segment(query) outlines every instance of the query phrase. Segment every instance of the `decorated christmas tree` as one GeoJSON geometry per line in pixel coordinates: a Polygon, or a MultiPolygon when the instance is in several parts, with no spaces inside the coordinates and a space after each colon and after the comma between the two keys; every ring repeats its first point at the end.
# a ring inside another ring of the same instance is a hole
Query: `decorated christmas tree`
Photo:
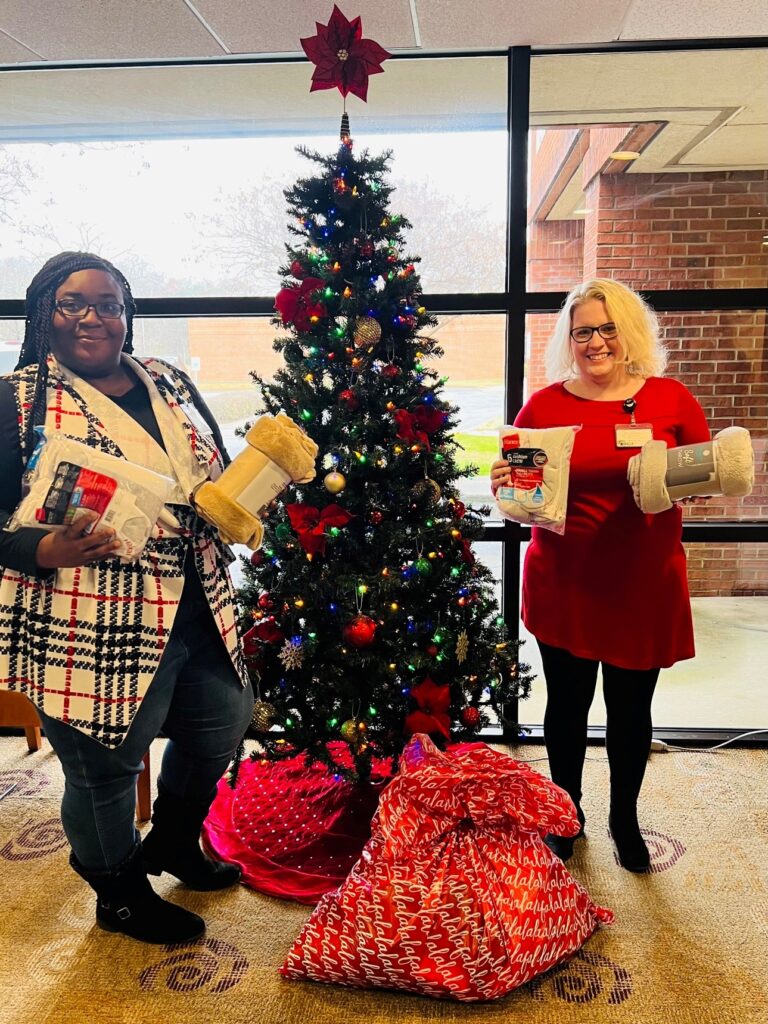
{"type": "Polygon", "coordinates": [[[310,762],[324,762],[340,780],[369,781],[374,758],[395,760],[412,733],[427,733],[440,742],[474,737],[492,719],[509,726],[506,710],[530,688],[527,666],[518,664],[518,643],[508,640],[495,598],[492,574],[477,561],[470,543],[481,535],[487,509],[464,506],[456,482],[476,469],[459,465],[459,446],[452,436],[458,410],[443,397],[444,380],[431,363],[443,353],[428,332],[437,322],[422,305],[417,257],[406,255],[404,233],[411,225],[389,207],[392,188],[386,178],[389,156],[354,155],[345,102],[349,92],[366,101],[369,75],[380,73],[388,52],[363,34],[360,17],[349,21],[336,6],[328,23],[300,42],[315,67],[310,90],[338,88],[345,100],[339,151],[329,156],[299,148],[317,170],[285,191],[292,220],[275,323],[284,328],[274,345],[286,361],[270,383],[253,373],[265,413],[290,415],[316,442],[320,452],[317,478],[283,491],[266,525],[264,546],[246,564],[240,599],[244,614],[246,653],[257,696],[252,725],[266,759],[283,759],[304,751],[310,762]]]}
{"type": "Polygon", "coordinates": [[[452,436],[458,412],[442,395],[445,382],[433,364],[443,352],[428,332],[437,322],[421,304],[417,257],[406,254],[404,234],[411,224],[390,209],[391,185],[386,181],[389,156],[356,155],[345,125],[338,151],[328,156],[300,148],[317,172],[286,190],[292,239],[276,304],[281,332],[274,345],[286,361],[270,383],[253,373],[261,395],[261,412],[289,414],[314,439],[320,450],[316,480],[285,490],[266,524],[264,547],[247,563],[240,598],[246,618],[246,650],[258,697],[253,722],[266,757],[279,758],[302,750],[350,779],[368,779],[372,757],[396,757],[410,734],[423,732],[442,742],[473,738],[492,718],[505,724],[512,700],[528,695],[529,679],[499,615],[491,572],[476,559],[471,542],[480,536],[488,509],[464,506],[457,488],[458,479],[477,470],[460,463],[460,447],[452,436]],[[333,740],[346,743],[351,757],[339,760],[333,740]]]}

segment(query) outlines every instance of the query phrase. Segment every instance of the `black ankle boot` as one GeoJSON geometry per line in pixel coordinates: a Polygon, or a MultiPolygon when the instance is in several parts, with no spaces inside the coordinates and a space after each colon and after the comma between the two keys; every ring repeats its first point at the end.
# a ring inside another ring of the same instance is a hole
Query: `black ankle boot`
{"type": "Polygon", "coordinates": [[[547,834],[544,838],[544,842],[555,855],[564,862],[568,861],[573,854],[574,845],[576,840],[585,836],[585,816],[580,805],[576,804],[577,815],[581,826],[579,832],[574,836],[567,837],[554,834],[547,834]]]}
{"type": "Polygon", "coordinates": [[[641,873],[648,871],[650,867],[650,857],[648,849],[642,836],[635,811],[623,812],[611,810],[609,817],[609,828],[621,866],[632,872],[641,873]]]}
{"type": "Polygon", "coordinates": [[[153,805],[152,828],[143,841],[144,863],[149,874],[159,875],[164,871],[173,875],[190,888],[197,891],[213,891],[228,887],[240,881],[241,871],[238,866],[214,860],[205,854],[199,844],[200,831],[208,810],[208,806],[199,805],[195,807],[171,795],[158,783],[158,796],[153,805]]]}
{"type": "Polygon", "coordinates": [[[199,937],[206,929],[202,918],[180,906],[164,900],[154,892],[147,878],[142,858],[141,845],[138,841],[127,859],[114,870],[90,870],[83,867],[72,852],[70,856],[70,865],[97,893],[96,919],[100,927],[108,931],[117,932],[146,943],[165,944],[187,943],[199,937]]]}

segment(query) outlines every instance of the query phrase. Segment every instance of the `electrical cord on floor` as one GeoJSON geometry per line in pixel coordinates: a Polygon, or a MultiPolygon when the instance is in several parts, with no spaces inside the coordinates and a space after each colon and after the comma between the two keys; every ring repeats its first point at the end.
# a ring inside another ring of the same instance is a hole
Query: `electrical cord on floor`
{"type": "Polygon", "coordinates": [[[719,751],[738,741],[751,736],[768,733],[768,729],[758,729],[739,734],[711,747],[695,747],[670,744],[660,740],[654,739],[651,746],[651,752],[670,752],[687,751],[699,753],[711,753],[719,751]]]}
{"type": "MultiPolygon", "coordinates": [[[[742,739],[755,735],[768,733],[768,729],[758,729],[739,734],[711,747],[693,747],[670,744],[658,739],[653,739],[651,745],[651,753],[685,752],[706,753],[712,753],[717,752],[742,739]]],[[[521,763],[534,763],[548,761],[548,757],[540,757],[532,759],[514,758],[521,763]]],[[[608,761],[607,757],[592,757],[586,756],[585,761],[608,761]]]]}

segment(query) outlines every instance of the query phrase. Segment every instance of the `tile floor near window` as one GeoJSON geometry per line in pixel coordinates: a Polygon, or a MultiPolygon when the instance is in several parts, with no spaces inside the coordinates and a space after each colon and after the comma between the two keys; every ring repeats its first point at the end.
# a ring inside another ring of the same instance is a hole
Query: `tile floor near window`
{"type": "MultiPolygon", "coordinates": [[[[657,727],[682,728],[734,728],[746,731],[768,726],[768,597],[700,597],[692,599],[697,656],[663,671],[654,697],[654,722],[657,727]]],[[[539,655],[535,640],[523,630],[526,640],[520,659],[530,664],[537,677],[528,700],[520,703],[519,712],[520,721],[525,724],[542,724],[546,696],[539,655]]],[[[591,725],[604,725],[606,712],[599,693],[594,701],[589,720],[591,725]]]]}

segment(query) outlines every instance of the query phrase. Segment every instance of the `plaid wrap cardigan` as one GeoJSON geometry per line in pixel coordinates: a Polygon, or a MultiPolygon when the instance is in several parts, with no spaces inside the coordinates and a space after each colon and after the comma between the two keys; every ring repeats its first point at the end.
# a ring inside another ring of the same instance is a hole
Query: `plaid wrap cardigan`
{"type": "MultiPolygon", "coordinates": [[[[189,547],[223,641],[244,686],[248,679],[238,632],[233,588],[227,567],[234,557],[212,528],[196,515],[188,500],[196,485],[221,473],[222,459],[182,375],[160,360],[138,360],[123,353],[123,359],[147,389],[166,450],[112,401],[50,357],[46,433],[61,433],[94,447],[174,477],[178,483],[139,560],[124,565],[115,557],[91,566],[62,568],[48,574],[28,575],[5,567],[0,578],[0,687],[24,693],[46,714],[81,730],[109,748],[121,744],[154,676],[168,640],[184,586],[184,563],[189,547]]],[[[24,434],[37,371],[32,365],[5,377],[17,401],[20,444],[24,434]]]]}

